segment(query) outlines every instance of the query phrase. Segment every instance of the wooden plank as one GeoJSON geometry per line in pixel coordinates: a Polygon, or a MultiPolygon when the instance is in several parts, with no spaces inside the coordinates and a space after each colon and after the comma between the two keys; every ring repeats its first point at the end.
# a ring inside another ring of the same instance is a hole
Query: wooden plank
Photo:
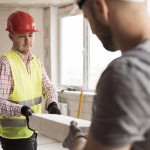
{"type": "Polygon", "coordinates": [[[29,117],[29,127],[34,130],[38,131],[38,132],[51,138],[52,139],[62,142],[63,142],[66,137],[67,136],[69,131],[70,123],[72,120],[76,121],[78,125],[77,126],[81,128],[85,134],[87,134],[90,126],[91,122],[86,120],[74,118],[69,116],[60,115],[52,114],[33,114],[33,115],[29,117]]]}

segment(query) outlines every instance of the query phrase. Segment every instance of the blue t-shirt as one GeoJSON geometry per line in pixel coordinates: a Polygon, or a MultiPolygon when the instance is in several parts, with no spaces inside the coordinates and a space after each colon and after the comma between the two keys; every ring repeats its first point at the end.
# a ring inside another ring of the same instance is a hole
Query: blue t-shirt
{"type": "MultiPolygon", "coordinates": [[[[102,144],[109,147],[116,148],[132,145],[132,150],[150,150],[150,62],[145,61],[144,59],[142,60],[137,57],[123,55],[123,56],[113,61],[109,65],[103,73],[97,85],[96,92],[97,93],[94,99],[93,106],[92,124],[91,125],[90,131],[93,137],[102,144]]],[[[150,57],[150,38],[141,42],[135,47],[132,50],[140,49],[142,51],[146,51],[150,57]]]]}

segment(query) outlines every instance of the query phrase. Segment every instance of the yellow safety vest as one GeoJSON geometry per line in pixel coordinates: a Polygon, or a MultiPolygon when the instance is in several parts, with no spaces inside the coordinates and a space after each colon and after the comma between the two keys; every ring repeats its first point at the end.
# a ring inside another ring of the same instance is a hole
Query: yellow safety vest
{"type": "MultiPolygon", "coordinates": [[[[12,74],[14,82],[14,90],[12,94],[10,94],[8,100],[14,103],[22,105],[26,105],[30,107],[34,110],[35,113],[41,113],[42,90],[42,72],[40,63],[36,56],[33,55],[34,60],[33,58],[30,62],[30,68],[31,74],[29,75],[25,66],[22,60],[19,55],[12,50],[2,56],[6,56],[10,64],[12,72],[12,74]]],[[[0,116],[0,125],[1,123],[0,130],[0,136],[10,139],[15,139],[26,138],[30,137],[33,133],[33,131],[29,130],[27,126],[26,120],[24,116],[18,117],[8,118],[4,116],[0,116]]]]}

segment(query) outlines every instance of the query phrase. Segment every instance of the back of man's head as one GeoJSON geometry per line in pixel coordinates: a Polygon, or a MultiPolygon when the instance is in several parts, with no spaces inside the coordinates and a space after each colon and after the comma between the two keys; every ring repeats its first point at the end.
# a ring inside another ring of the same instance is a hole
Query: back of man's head
{"type": "Polygon", "coordinates": [[[119,0],[117,1],[121,1],[134,2],[145,2],[145,0],[119,0]]]}

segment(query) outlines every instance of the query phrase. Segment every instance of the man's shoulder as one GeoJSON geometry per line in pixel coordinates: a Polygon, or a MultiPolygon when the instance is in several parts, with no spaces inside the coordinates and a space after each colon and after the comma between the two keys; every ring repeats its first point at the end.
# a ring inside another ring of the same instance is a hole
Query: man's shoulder
{"type": "Polygon", "coordinates": [[[109,76],[109,73],[111,77],[113,73],[114,74],[121,74],[119,75],[123,74],[126,75],[124,74],[128,73],[128,70],[133,68],[139,63],[135,61],[139,61],[135,58],[127,57],[122,56],[112,61],[105,70],[104,72],[105,76],[107,73],[109,76]]]}
{"type": "Polygon", "coordinates": [[[103,73],[101,77],[99,82],[102,83],[106,83],[108,82],[110,84],[115,82],[120,84],[121,83],[126,84],[126,82],[127,80],[133,82],[138,79],[141,81],[141,75],[143,80],[142,82],[146,82],[150,80],[150,75],[149,77],[150,71],[149,66],[150,64],[148,64],[135,57],[127,57],[121,56],[110,63],[103,73]]]}
{"type": "MultiPolygon", "coordinates": [[[[150,69],[148,69],[150,64],[150,63],[149,63],[138,57],[130,55],[124,55],[114,60],[108,65],[107,69],[114,69],[119,72],[123,70],[127,70],[125,71],[131,70],[135,72],[137,71],[144,72],[150,72],[150,69]]],[[[126,73],[130,73],[128,72],[123,72],[126,73]]]]}
{"type": "Polygon", "coordinates": [[[4,66],[7,68],[10,68],[10,65],[8,60],[7,57],[2,55],[0,58],[0,65],[1,67],[4,66]]]}
{"type": "Polygon", "coordinates": [[[130,64],[134,65],[138,65],[141,61],[140,59],[139,61],[139,58],[132,56],[129,55],[129,56],[124,55],[122,56],[118,58],[117,58],[110,63],[109,66],[118,66],[119,64],[119,66],[123,65],[123,66],[127,65],[128,66],[130,64]]]}
{"type": "Polygon", "coordinates": [[[4,63],[4,64],[8,62],[8,60],[6,56],[2,55],[0,58],[0,63],[4,63]]]}

